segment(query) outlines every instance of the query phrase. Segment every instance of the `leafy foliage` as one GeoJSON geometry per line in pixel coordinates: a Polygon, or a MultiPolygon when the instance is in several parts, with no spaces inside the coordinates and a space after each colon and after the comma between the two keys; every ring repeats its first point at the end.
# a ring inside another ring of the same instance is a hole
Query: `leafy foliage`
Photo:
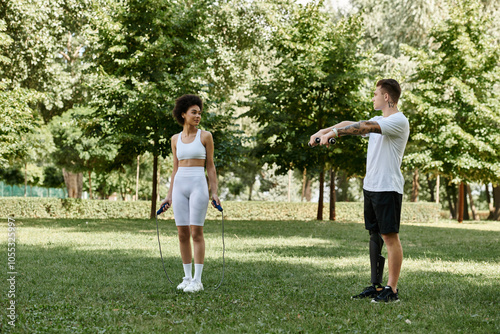
{"type": "Polygon", "coordinates": [[[380,54],[398,57],[400,53],[400,44],[404,43],[417,48],[427,46],[429,39],[429,32],[434,23],[445,18],[448,12],[448,6],[446,1],[408,0],[385,1],[377,0],[352,0],[354,6],[362,11],[366,28],[365,32],[367,43],[370,48],[377,48],[380,54]]]}
{"type": "MultiPolygon", "coordinates": [[[[149,201],[90,201],[78,199],[34,198],[0,198],[0,216],[5,217],[13,214],[19,218],[86,218],[90,219],[137,218],[145,218],[149,216],[149,201]]],[[[263,201],[228,201],[223,203],[224,211],[224,218],[229,221],[233,220],[292,221],[313,221],[316,216],[315,211],[316,203],[294,203],[263,201]]],[[[440,206],[434,203],[407,203],[403,204],[402,223],[432,223],[438,218],[440,211],[440,206]]],[[[340,221],[362,223],[363,219],[362,202],[342,202],[337,204],[337,216],[340,221]]],[[[207,213],[207,220],[220,220],[220,213],[209,205],[207,213]]],[[[173,220],[173,211],[169,210],[158,218],[163,219],[173,220]]]]}
{"type": "Polygon", "coordinates": [[[40,124],[31,107],[34,104],[40,99],[40,95],[30,90],[17,87],[9,87],[11,80],[4,76],[4,68],[9,68],[12,64],[12,60],[9,55],[5,50],[13,43],[13,39],[7,34],[3,32],[6,28],[5,21],[0,20],[0,45],[2,48],[0,55],[0,75],[2,76],[0,84],[0,166],[5,166],[7,163],[19,158],[26,158],[33,143],[30,143],[27,137],[35,133],[39,130],[40,124]]]}
{"type": "Polygon", "coordinates": [[[91,0],[55,0],[51,1],[39,0],[28,1],[18,0],[9,0],[0,2],[0,16],[6,21],[6,32],[12,39],[12,43],[3,49],[6,57],[10,59],[9,66],[0,66],[0,75],[9,79],[9,87],[14,88],[21,87],[43,93],[36,109],[40,112],[45,122],[71,108],[76,104],[84,102],[86,94],[82,87],[84,78],[82,73],[87,63],[79,61],[85,54],[86,38],[89,28],[88,21],[93,12],[89,11],[91,0]]]}
{"type": "Polygon", "coordinates": [[[319,129],[346,120],[356,120],[369,117],[360,89],[366,80],[367,57],[360,51],[362,24],[360,16],[345,18],[334,24],[330,21],[328,16],[320,10],[321,3],[311,3],[304,7],[300,6],[278,7],[282,12],[279,20],[271,21],[275,31],[270,42],[274,63],[270,69],[269,77],[256,80],[253,91],[254,96],[248,105],[250,109],[245,115],[253,118],[262,127],[258,130],[256,155],[267,162],[275,163],[280,167],[279,172],[284,173],[290,168],[322,170],[330,160],[336,168],[340,167],[347,170],[352,174],[363,170],[365,156],[360,137],[341,141],[332,151],[321,148],[312,150],[307,147],[308,137],[319,129]]]}
{"type": "Polygon", "coordinates": [[[488,34],[487,30],[489,19],[482,14],[480,3],[475,0],[456,2],[452,9],[450,18],[435,27],[430,34],[434,42],[432,46],[421,51],[407,46],[402,50],[418,62],[418,68],[411,81],[416,86],[408,95],[414,113],[410,117],[412,132],[411,138],[419,150],[406,156],[406,161],[414,166],[418,166],[422,171],[438,173],[448,176],[456,183],[463,181],[483,181],[497,182],[500,178],[500,92],[499,88],[500,78],[500,49],[488,34]]]}
{"type": "Polygon", "coordinates": [[[0,171],[0,179],[4,181],[8,185],[15,185],[23,183],[24,179],[24,175],[23,175],[22,171],[17,168],[11,167],[7,167],[9,168],[1,168],[0,171]]]}
{"type": "Polygon", "coordinates": [[[39,95],[31,91],[19,88],[2,90],[0,87],[0,110],[3,110],[0,114],[0,166],[5,165],[10,161],[20,158],[26,158],[29,154],[32,143],[26,137],[39,131],[40,123],[30,107],[30,105],[38,100],[39,95]]]}
{"type": "Polygon", "coordinates": [[[93,112],[87,108],[77,108],[69,111],[60,116],[54,117],[49,125],[52,132],[54,143],[57,149],[52,155],[54,161],[59,167],[63,167],[74,172],[90,171],[95,170],[101,171],[105,170],[116,155],[117,147],[112,141],[100,141],[96,138],[90,138],[83,135],[83,131],[78,120],[93,112]]]}
{"type": "Polygon", "coordinates": [[[56,188],[62,188],[64,185],[64,180],[63,176],[62,171],[54,166],[47,166],[44,170],[44,179],[43,184],[45,187],[56,188]]]}

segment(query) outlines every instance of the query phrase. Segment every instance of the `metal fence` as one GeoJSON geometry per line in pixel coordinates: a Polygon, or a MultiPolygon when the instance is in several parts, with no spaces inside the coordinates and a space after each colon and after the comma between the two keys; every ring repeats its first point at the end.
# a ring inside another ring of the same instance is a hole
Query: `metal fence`
{"type": "MultiPolygon", "coordinates": [[[[65,189],[57,188],[46,188],[28,185],[26,188],[26,197],[44,197],[63,198],[67,198],[67,193],[65,189]]],[[[13,186],[5,184],[3,181],[0,181],[0,197],[25,197],[25,189],[24,185],[13,185],[13,186]]]]}

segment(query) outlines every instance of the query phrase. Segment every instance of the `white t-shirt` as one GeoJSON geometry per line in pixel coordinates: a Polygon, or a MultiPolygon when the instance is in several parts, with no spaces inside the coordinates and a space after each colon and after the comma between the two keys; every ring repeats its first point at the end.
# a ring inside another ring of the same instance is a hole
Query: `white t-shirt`
{"type": "Polygon", "coordinates": [[[403,195],[404,179],[400,170],[403,156],[409,135],[409,123],[403,112],[398,112],[387,117],[377,116],[370,119],[370,121],[376,121],[380,126],[381,130],[381,134],[375,133],[369,133],[369,139],[367,157],[366,175],[364,179],[363,189],[374,192],[379,192],[394,191],[403,195]]]}

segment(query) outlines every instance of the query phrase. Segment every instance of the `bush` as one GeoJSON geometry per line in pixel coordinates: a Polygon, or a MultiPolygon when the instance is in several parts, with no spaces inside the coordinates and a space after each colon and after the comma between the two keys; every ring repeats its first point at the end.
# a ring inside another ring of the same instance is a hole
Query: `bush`
{"type": "MultiPolygon", "coordinates": [[[[19,218],[80,218],[84,219],[129,218],[148,218],[150,213],[150,201],[142,201],[127,202],[119,201],[42,198],[7,197],[9,198],[0,198],[0,216],[5,218],[10,215],[19,218]]],[[[229,201],[222,203],[224,210],[224,219],[235,220],[316,220],[317,203],[256,202],[239,202],[229,201]]],[[[434,203],[423,202],[421,203],[403,203],[402,212],[402,222],[431,222],[436,220],[440,213],[440,206],[434,203]]],[[[337,202],[336,207],[336,221],[363,222],[363,202],[337,202]]],[[[207,215],[208,220],[219,219],[220,213],[210,206],[207,215]]],[[[171,209],[161,215],[160,219],[173,219],[173,212],[171,209]]],[[[327,220],[329,216],[328,203],[325,203],[323,219],[327,220]]]]}

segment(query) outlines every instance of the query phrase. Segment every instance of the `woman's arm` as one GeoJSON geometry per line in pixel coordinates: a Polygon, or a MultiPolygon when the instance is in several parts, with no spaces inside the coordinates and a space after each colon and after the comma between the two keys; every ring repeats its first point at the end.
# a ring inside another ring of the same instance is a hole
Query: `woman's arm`
{"type": "Polygon", "coordinates": [[[162,205],[166,203],[168,203],[167,208],[166,206],[167,209],[171,206],[172,202],[172,196],[174,180],[176,173],[178,169],[179,162],[177,158],[176,151],[176,146],[175,144],[177,141],[178,134],[175,135],[171,137],[171,145],[173,157],[173,170],[171,176],[171,181],[167,197],[165,198],[161,204],[162,205]]]}
{"type": "Polygon", "coordinates": [[[206,167],[208,178],[209,186],[211,194],[211,199],[216,201],[217,204],[220,205],[220,201],[217,194],[218,190],[217,175],[213,157],[214,151],[214,144],[212,134],[207,131],[202,132],[203,137],[203,141],[206,148],[206,167]]]}

